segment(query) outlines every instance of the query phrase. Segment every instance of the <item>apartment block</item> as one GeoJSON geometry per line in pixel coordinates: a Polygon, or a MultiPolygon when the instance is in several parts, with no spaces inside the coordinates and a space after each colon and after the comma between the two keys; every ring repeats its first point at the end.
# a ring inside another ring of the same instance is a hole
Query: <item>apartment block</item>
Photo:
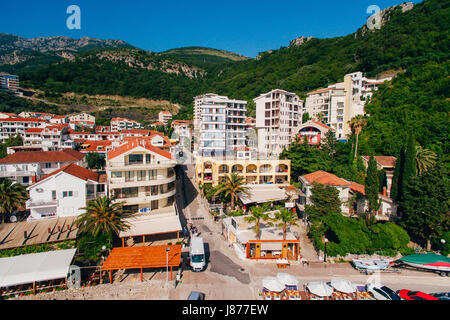
{"type": "Polygon", "coordinates": [[[137,214],[143,214],[150,213],[169,207],[173,207],[175,199],[175,175],[174,168],[176,164],[170,153],[153,146],[148,139],[134,138],[124,143],[120,146],[108,152],[106,160],[106,171],[109,188],[109,194],[115,197],[116,201],[125,203],[123,208],[137,214]]]}
{"type": "Polygon", "coordinates": [[[166,111],[161,111],[160,113],[159,111],[158,118],[159,122],[166,124],[172,119],[172,114],[170,112],[166,111]]]}
{"type": "Polygon", "coordinates": [[[347,136],[351,133],[351,129],[348,123],[351,119],[357,115],[361,115],[365,114],[364,106],[371,98],[374,91],[376,91],[378,86],[386,81],[390,81],[393,77],[388,77],[380,79],[371,79],[364,77],[362,72],[357,72],[345,75],[344,82],[333,84],[323,89],[319,89],[308,93],[303,113],[307,112],[310,117],[317,119],[319,112],[322,116],[321,121],[334,129],[337,140],[346,140],[347,136]]]}
{"type": "Polygon", "coordinates": [[[143,129],[143,125],[141,124],[136,121],[124,118],[120,118],[116,117],[117,118],[112,118],[110,123],[111,131],[115,132],[124,130],[129,129],[143,129]]]}
{"type": "Polygon", "coordinates": [[[278,89],[276,89],[261,95],[253,100],[256,105],[256,127],[258,134],[258,151],[260,155],[272,155],[277,156],[282,152],[284,148],[288,147],[296,134],[295,130],[302,122],[302,114],[303,102],[297,94],[278,89]]]}
{"type": "Polygon", "coordinates": [[[15,93],[19,92],[19,78],[17,75],[13,75],[5,73],[0,73],[0,89],[10,91],[15,93]]]}
{"type": "Polygon", "coordinates": [[[199,156],[221,156],[234,154],[237,149],[246,145],[247,124],[245,123],[246,115],[246,101],[230,99],[225,96],[220,96],[216,94],[205,94],[194,98],[194,136],[195,134],[194,148],[199,156]]]}
{"type": "Polygon", "coordinates": [[[0,142],[3,142],[11,136],[15,136],[19,135],[23,137],[25,132],[31,128],[44,128],[46,125],[46,121],[42,119],[26,118],[6,118],[4,119],[0,119],[0,142]]]}

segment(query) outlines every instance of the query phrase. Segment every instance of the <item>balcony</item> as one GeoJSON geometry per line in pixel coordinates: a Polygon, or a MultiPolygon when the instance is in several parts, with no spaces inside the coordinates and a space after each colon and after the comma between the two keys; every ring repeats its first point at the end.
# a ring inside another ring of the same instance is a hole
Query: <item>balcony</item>
{"type": "Polygon", "coordinates": [[[33,202],[30,200],[29,199],[26,203],[26,208],[29,209],[47,208],[52,207],[57,207],[59,202],[57,201],[59,200],[38,200],[33,202]]]}
{"type": "Polygon", "coordinates": [[[108,162],[106,167],[118,169],[120,168],[130,170],[135,168],[136,170],[148,168],[165,168],[175,166],[176,162],[172,160],[158,160],[148,163],[136,163],[114,162],[108,162]]]}

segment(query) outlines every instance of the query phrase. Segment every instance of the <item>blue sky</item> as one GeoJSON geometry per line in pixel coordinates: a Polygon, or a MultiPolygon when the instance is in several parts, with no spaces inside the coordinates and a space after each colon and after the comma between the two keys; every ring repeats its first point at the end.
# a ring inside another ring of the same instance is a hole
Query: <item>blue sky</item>
{"type": "MultiPolygon", "coordinates": [[[[302,35],[324,38],[346,35],[353,32],[365,23],[369,15],[365,10],[371,5],[376,5],[383,9],[390,6],[404,2],[404,0],[318,0],[312,1],[294,0],[229,0],[225,1],[205,0],[85,0],[18,0],[6,1],[2,0],[0,6],[0,32],[15,34],[27,38],[61,35],[76,38],[85,36],[103,39],[120,39],[140,48],[156,52],[184,46],[203,46],[227,50],[254,58],[259,52],[287,46],[290,40],[302,35]],[[68,15],[65,11],[69,5],[78,5],[81,10],[81,30],[70,30],[65,26],[68,15]]],[[[417,3],[422,1],[412,0],[417,3]]]]}

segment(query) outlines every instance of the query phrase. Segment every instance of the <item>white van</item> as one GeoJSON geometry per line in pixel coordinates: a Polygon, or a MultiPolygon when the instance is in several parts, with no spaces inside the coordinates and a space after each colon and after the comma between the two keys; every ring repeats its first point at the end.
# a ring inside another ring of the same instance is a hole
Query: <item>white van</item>
{"type": "Polygon", "coordinates": [[[191,237],[190,256],[190,265],[194,272],[195,271],[202,271],[204,268],[206,264],[205,259],[205,252],[204,247],[203,238],[199,237],[193,237],[192,239],[191,237]]]}

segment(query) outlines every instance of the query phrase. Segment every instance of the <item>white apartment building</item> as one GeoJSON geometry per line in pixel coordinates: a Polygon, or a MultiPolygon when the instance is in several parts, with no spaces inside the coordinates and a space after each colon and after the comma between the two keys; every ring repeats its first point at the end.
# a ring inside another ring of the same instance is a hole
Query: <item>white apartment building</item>
{"type": "Polygon", "coordinates": [[[116,118],[112,118],[110,124],[111,130],[112,132],[116,132],[128,129],[143,129],[143,125],[139,123],[136,121],[124,118],[120,118],[118,117],[116,118]]]}
{"type": "Polygon", "coordinates": [[[124,209],[128,210],[134,213],[139,214],[151,213],[167,207],[173,207],[175,200],[175,175],[174,168],[176,164],[170,153],[153,146],[147,139],[135,138],[108,152],[106,160],[106,170],[109,189],[109,194],[115,197],[117,202],[125,202],[124,209]]]}
{"type": "Polygon", "coordinates": [[[163,123],[166,124],[172,119],[172,114],[170,112],[166,111],[160,111],[158,115],[158,120],[163,123]]]}
{"type": "Polygon", "coordinates": [[[19,135],[23,137],[25,132],[26,131],[31,128],[42,128],[46,126],[46,120],[41,119],[27,118],[7,118],[3,119],[0,119],[0,142],[2,143],[11,136],[15,136],[19,135]]]}
{"type": "Polygon", "coordinates": [[[26,203],[26,208],[30,210],[29,221],[47,218],[52,218],[72,216],[76,216],[82,214],[88,200],[92,200],[105,195],[105,179],[100,175],[92,171],[73,164],[69,164],[60,169],[53,172],[27,188],[30,198],[26,203]]]}
{"type": "Polygon", "coordinates": [[[277,156],[282,152],[284,148],[289,146],[296,133],[295,130],[302,122],[302,115],[303,101],[294,93],[278,89],[275,89],[271,91],[263,94],[253,100],[256,105],[256,127],[258,134],[258,152],[262,155],[272,155],[277,156]]]}
{"type": "Polygon", "coordinates": [[[373,94],[373,92],[377,90],[377,86],[385,81],[390,81],[393,77],[388,77],[380,79],[371,79],[364,77],[362,72],[357,72],[345,75],[344,82],[333,84],[326,88],[313,91],[307,94],[305,106],[303,109],[303,113],[307,112],[310,117],[317,119],[317,115],[321,113],[323,117],[322,122],[328,125],[334,129],[338,140],[345,140],[352,131],[348,123],[351,119],[357,115],[361,115],[365,114],[364,107],[368,100],[369,101],[373,94]]]}
{"type": "Polygon", "coordinates": [[[77,121],[84,122],[82,121],[94,122],[95,124],[95,117],[89,114],[85,113],[79,113],[81,114],[72,115],[68,117],[70,122],[79,122],[77,121]]]}
{"type": "Polygon", "coordinates": [[[69,132],[69,127],[66,125],[53,125],[47,124],[47,126],[43,128],[31,128],[25,131],[23,135],[23,145],[27,147],[40,147],[41,150],[46,151],[59,150],[65,148],[72,148],[73,144],[69,141],[70,137],[69,132]]]}
{"type": "Polygon", "coordinates": [[[219,156],[227,154],[232,155],[238,149],[246,146],[246,136],[247,130],[245,121],[246,117],[246,101],[230,99],[225,96],[220,96],[216,94],[205,94],[194,98],[194,134],[196,138],[194,142],[194,147],[198,155],[205,156],[219,156]]]}
{"type": "Polygon", "coordinates": [[[7,178],[23,185],[29,185],[35,182],[45,175],[49,174],[69,164],[76,164],[80,166],[86,166],[85,155],[75,150],[68,149],[61,151],[23,151],[14,153],[0,160],[0,178],[7,178]]]}
{"type": "Polygon", "coordinates": [[[54,117],[54,115],[49,113],[37,112],[33,112],[25,111],[18,114],[18,117],[26,118],[30,118],[41,119],[48,121],[54,117]]]}

